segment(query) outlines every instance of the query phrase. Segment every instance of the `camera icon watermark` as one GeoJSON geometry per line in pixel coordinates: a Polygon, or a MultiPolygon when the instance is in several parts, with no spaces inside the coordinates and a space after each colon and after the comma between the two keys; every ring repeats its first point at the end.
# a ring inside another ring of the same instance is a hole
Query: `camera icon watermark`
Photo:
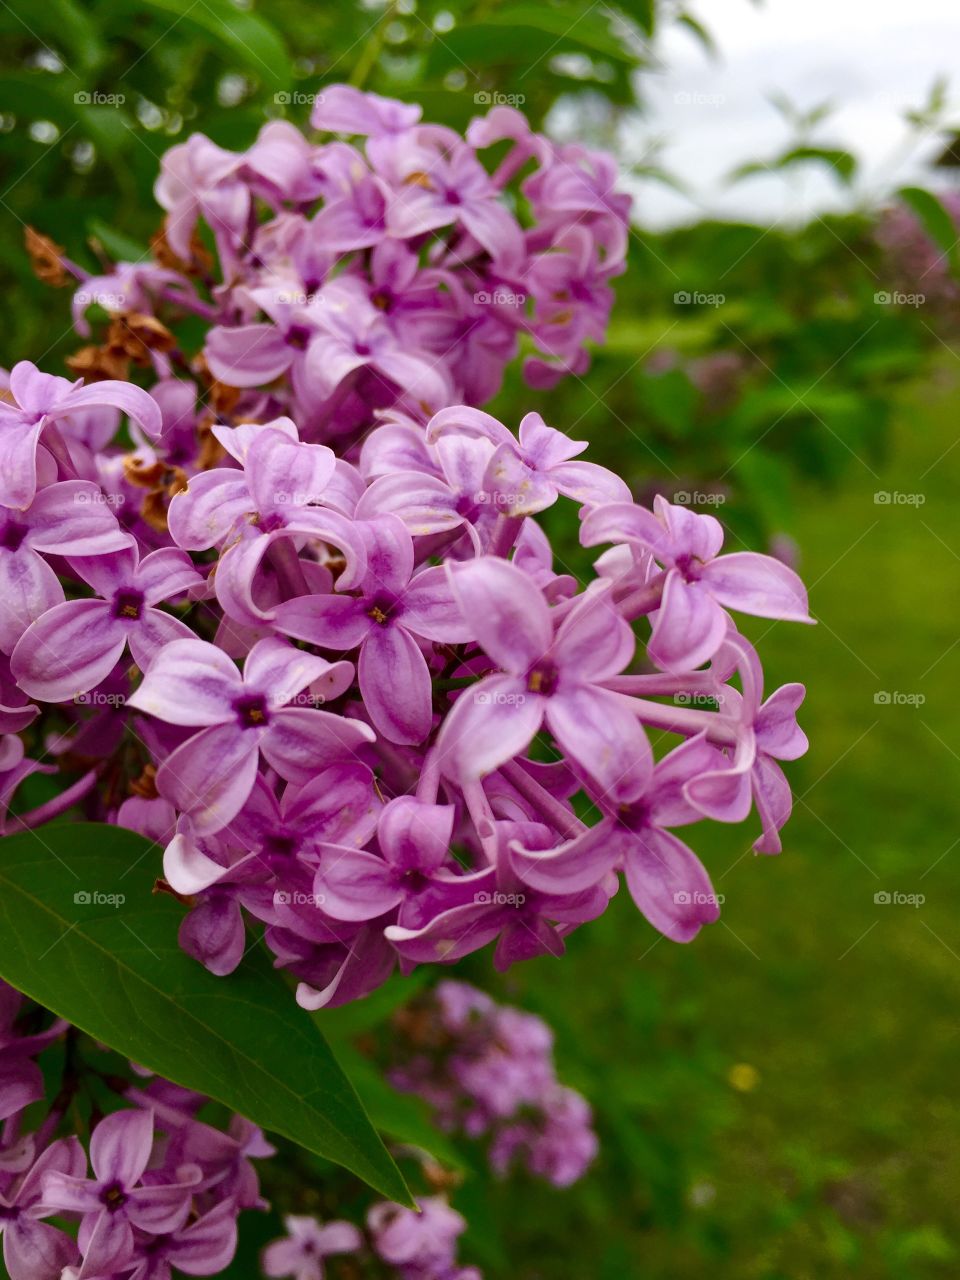
{"type": "Polygon", "coordinates": [[[891,306],[903,306],[916,308],[924,305],[926,300],[925,293],[908,293],[898,290],[881,290],[874,293],[873,301],[876,305],[891,306]]]}
{"type": "Polygon", "coordinates": [[[320,93],[308,93],[296,91],[279,91],[273,95],[273,100],[276,105],[283,106],[313,106],[324,102],[324,95],[320,93]]]}
{"type": "Polygon", "coordinates": [[[323,907],[326,901],[326,895],[322,893],[276,890],[272,899],[275,906],[298,906],[323,907]]]}
{"type": "Polygon", "coordinates": [[[116,908],[123,906],[126,900],[126,895],[119,893],[106,893],[99,890],[77,890],[73,896],[74,904],[80,906],[110,906],[116,908]]]}
{"type": "Polygon", "coordinates": [[[508,706],[520,706],[526,702],[526,694],[519,692],[512,693],[481,691],[474,693],[474,700],[479,705],[508,706]]]}
{"type": "Polygon", "coordinates": [[[726,899],[725,894],[707,893],[696,891],[686,891],[680,890],[673,893],[673,901],[676,905],[689,906],[709,905],[719,907],[723,905],[726,899]]]}
{"type": "Polygon", "coordinates": [[[479,905],[486,905],[520,907],[526,902],[526,896],[522,893],[506,893],[498,891],[492,892],[480,891],[474,895],[474,902],[479,905]]]}
{"type": "Polygon", "coordinates": [[[879,891],[874,893],[873,900],[875,905],[905,905],[918,908],[924,904],[927,898],[921,893],[906,893],[899,891],[879,891]]]}
{"type": "Polygon", "coordinates": [[[678,491],[673,494],[672,499],[675,505],[692,506],[720,506],[726,502],[726,495],[720,493],[696,491],[678,491]]]}
{"type": "Polygon", "coordinates": [[[473,296],[473,302],[477,305],[488,305],[507,306],[516,308],[524,306],[528,296],[522,292],[514,292],[499,288],[492,291],[482,290],[475,292],[473,296]]]}
{"type": "Polygon", "coordinates": [[[926,695],[922,693],[913,693],[881,690],[874,693],[873,700],[874,704],[880,706],[887,705],[920,707],[926,703],[926,695]]]}
{"type": "Polygon", "coordinates": [[[677,305],[693,305],[719,307],[725,304],[727,296],[722,293],[707,292],[698,290],[679,290],[674,293],[673,302],[677,305]]]}
{"type": "Polygon", "coordinates": [[[122,106],[126,101],[126,96],[121,93],[105,93],[98,90],[91,91],[78,91],[73,94],[73,101],[75,105],[84,106],[98,106],[115,107],[122,106]]]}
{"type": "Polygon", "coordinates": [[[723,105],[726,101],[726,95],[719,93],[706,93],[694,91],[678,91],[673,96],[673,100],[676,105],[689,106],[709,106],[713,107],[723,105]]]}
{"type": "Polygon", "coordinates": [[[525,95],[521,94],[504,93],[497,91],[486,91],[480,90],[473,95],[473,105],[489,107],[499,106],[522,107],[526,101],[525,95]]]}
{"type": "Polygon", "coordinates": [[[926,504],[926,495],[922,493],[910,493],[898,491],[876,491],[873,496],[874,505],[913,506],[917,508],[926,504]]]}

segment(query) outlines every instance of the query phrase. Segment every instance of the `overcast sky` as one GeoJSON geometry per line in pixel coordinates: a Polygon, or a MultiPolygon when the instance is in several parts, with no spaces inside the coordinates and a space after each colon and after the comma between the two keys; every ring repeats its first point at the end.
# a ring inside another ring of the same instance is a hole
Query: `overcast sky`
{"type": "Polygon", "coordinates": [[[960,124],[960,0],[767,0],[757,7],[748,0],[699,0],[695,10],[712,31],[720,48],[720,61],[710,61],[699,44],[683,30],[668,30],[661,39],[664,69],[643,75],[650,113],[634,136],[664,135],[663,162],[695,190],[695,202],[647,182],[640,189],[639,221],[651,226],[691,220],[703,212],[764,222],[847,205],[852,199],[915,180],[939,147],[928,137],[915,156],[904,157],[904,110],[924,103],[937,74],[952,75],[948,96],[960,124]],[[791,177],[764,175],[727,188],[722,178],[741,162],[773,157],[789,139],[788,127],[767,97],[778,90],[804,109],[830,99],[837,111],[817,131],[816,140],[854,150],[864,166],[853,197],[820,167],[804,166],[791,177]]]}

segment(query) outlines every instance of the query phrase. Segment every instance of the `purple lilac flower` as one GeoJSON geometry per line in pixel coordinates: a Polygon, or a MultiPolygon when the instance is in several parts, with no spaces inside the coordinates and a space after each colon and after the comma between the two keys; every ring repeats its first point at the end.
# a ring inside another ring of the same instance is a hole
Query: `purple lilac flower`
{"type": "Polygon", "coordinates": [[[31,696],[52,703],[78,697],[106,679],[128,646],[135,662],[144,672],[166,644],[179,640],[192,641],[193,633],[186,624],[156,606],[201,584],[202,580],[185,553],[170,547],[151,552],[140,563],[135,545],[104,556],[70,556],[68,563],[73,573],[98,593],[97,599],[71,600],[48,609],[22,634],[11,657],[11,670],[23,690],[31,696]]]}
{"type": "Polygon", "coordinates": [[[398,1040],[390,1075],[395,1086],[420,1096],[431,1105],[435,1119],[445,1131],[462,1132],[473,1139],[489,1138],[488,1159],[500,1177],[518,1165],[558,1186],[567,1186],[582,1176],[599,1149],[589,1105],[581,1095],[558,1083],[553,1056],[553,1035],[548,1025],[537,1016],[497,1003],[489,996],[466,983],[446,979],[425,999],[402,1011],[394,1019],[398,1040]]]}
{"type": "MultiPolygon", "coordinates": [[[[58,1130],[75,1122],[71,1099],[90,1069],[76,1029],[57,1019],[38,1034],[17,1036],[11,1020],[20,1012],[31,1026],[40,1024],[44,1012],[0,984],[0,1056],[15,1048],[41,1078],[39,1058],[68,1036],[73,1067],[47,1099],[42,1087],[26,1091],[0,1072],[0,1111],[6,1121],[0,1129],[0,1232],[6,1273],[13,1280],[171,1280],[174,1274],[215,1275],[228,1266],[236,1249],[238,1212],[265,1208],[251,1160],[275,1154],[257,1127],[235,1116],[224,1132],[196,1118],[207,1099],[131,1065],[115,1061],[108,1088],[123,1095],[124,1106],[101,1118],[95,1109],[90,1121],[89,1156],[79,1136],[55,1137],[58,1130]]],[[[61,1077],[55,1060],[46,1064],[48,1080],[61,1077]]],[[[97,1071],[100,1086],[109,1079],[97,1071]]]]}
{"type": "Polygon", "coordinates": [[[375,735],[364,725],[306,705],[288,706],[308,687],[327,678],[339,688],[352,677],[352,666],[311,656],[270,637],[258,642],[249,653],[242,678],[232,661],[212,644],[194,640],[175,640],[163,647],[129,704],[170,724],[205,727],[178,747],[163,764],[157,776],[158,789],[179,809],[190,815],[199,834],[220,830],[235,816],[249,796],[255,783],[260,753],[289,781],[308,782],[314,771],[360,748],[375,735]]]}
{"type": "Polygon", "coordinates": [[[120,410],[139,423],[149,435],[158,436],[161,426],[160,410],[147,393],[129,384],[116,381],[102,381],[88,386],[41,372],[29,361],[21,361],[10,373],[10,393],[13,403],[0,403],[0,506],[27,509],[33,500],[38,484],[38,450],[46,451],[41,443],[43,439],[55,454],[61,451],[62,441],[56,436],[56,422],[92,407],[109,406],[120,410]]]}
{"type": "Polygon", "coordinates": [[[356,1252],[364,1245],[360,1230],[347,1221],[331,1221],[322,1225],[315,1218],[301,1215],[287,1215],[284,1219],[287,1237],[268,1245],[263,1254],[262,1263],[264,1274],[272,1278],[289,1277],[293,1280],[323,1280],[326,1273],[324,1259],[329,1256],[356,1252]]]}

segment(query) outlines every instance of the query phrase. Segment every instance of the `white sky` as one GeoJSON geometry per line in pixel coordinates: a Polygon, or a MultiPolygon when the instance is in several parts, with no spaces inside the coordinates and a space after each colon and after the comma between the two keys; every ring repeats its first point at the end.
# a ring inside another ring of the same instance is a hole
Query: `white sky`
{"type": "Polygon", "coordinates": [[[638,188],[638,221],[655,227],[693,219],[703,212],[763,222],[846,206],[919,178],[939,147],[930,137],[908,159],[902,148],[908,131],[901,116],[906,109],[923,105],[938,73],[950,76],[951,119],[960,125],[960,0],[768,0],[757,6],[746,0],[699,0],[694,9],[715,36],[721,60],[712,62],[695,39],[682,29],[666,31],[661,39],[664,70],[644,73],[643,82],[651,112],[628,136],[633,145],[650,136],[663,137],[662,163],[694,189],[694,201],[646,181],[638,188]],[[796,106],[807,109],[829,98],[837,109],[814,135],[817,142],[842,146],[856,154],[864,166],[851,195],[821,166],[802,166],[791,175],[761,175],[727,187],[723,178],[740,163],[771,158],[789,141],[789,126],[768,100],[771,91],[786,94],[796,106]]]}

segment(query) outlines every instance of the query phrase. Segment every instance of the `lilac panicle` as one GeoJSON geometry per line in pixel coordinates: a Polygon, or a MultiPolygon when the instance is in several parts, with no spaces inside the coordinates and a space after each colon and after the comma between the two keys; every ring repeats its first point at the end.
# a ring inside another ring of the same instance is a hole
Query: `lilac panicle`
{"type": "MultiPolygon", "coordinates": [[[[601,914],[622,880],[640,912],[666,937],[687,942],[719,914],[708,871],[677,831],[702,819],[735,823],[759,815],[758,851],[776,852],[792,803],[783,767],[807,746],[795,717],[804,691],[791,683],[765,697],[758,653],[736,632],[735,614],[810,622],[806,593],[796,572],[770,557],[724,548],[720,522],[659,498],[647,510],[615,473],[582,457],[586,446],[533,412],[508,425],[481,408],[524,343],[528,381],[540,387],[586,367],[586,343],[603,340],[613,278],[624,266],[628,209],[610,158],[534,134],[520,112],[498,106],[463,135],[421,121],[418,108],[333,85],[313,113],[319,143],[274,120],[242,154],[195,135],[166,154],[155,194],[166,213],[164,263],[79,281],[78,300],[116,293],[164,331],[186,312],[203,322],[203,352],[149,343],[141,363],[150,391],[113,379],[82,385],[18,364],[0,412],[0,575],[10,597],[0,630],[0,811],[32,772],[83,760],[86,772],[18,822],[37,826],[82,802],[86,816],[130,826],[162,844],[165,884],[184,900],[181,945],[216,974],[230,974],[257,930],[309,1009],[351,1001],[422,963],[447,964],[487,946],[500,970],[536,954],[562,955],[568,934],[601,914]],[[564,571],[538,518],[557,504],[578,520],[583,546],[605,548],[584,585],[564,571]],[[114,440],[123,413],[134,448],[114,440]],[[214,256],[202,245],[201,222],[213,233],[214,256]]],[[[527,1143],[521,1130],[501,1136],[501,1160],[527,1143]]],[[[576,1130],[576,1106],[557,1106],[576,1130]]]]}

